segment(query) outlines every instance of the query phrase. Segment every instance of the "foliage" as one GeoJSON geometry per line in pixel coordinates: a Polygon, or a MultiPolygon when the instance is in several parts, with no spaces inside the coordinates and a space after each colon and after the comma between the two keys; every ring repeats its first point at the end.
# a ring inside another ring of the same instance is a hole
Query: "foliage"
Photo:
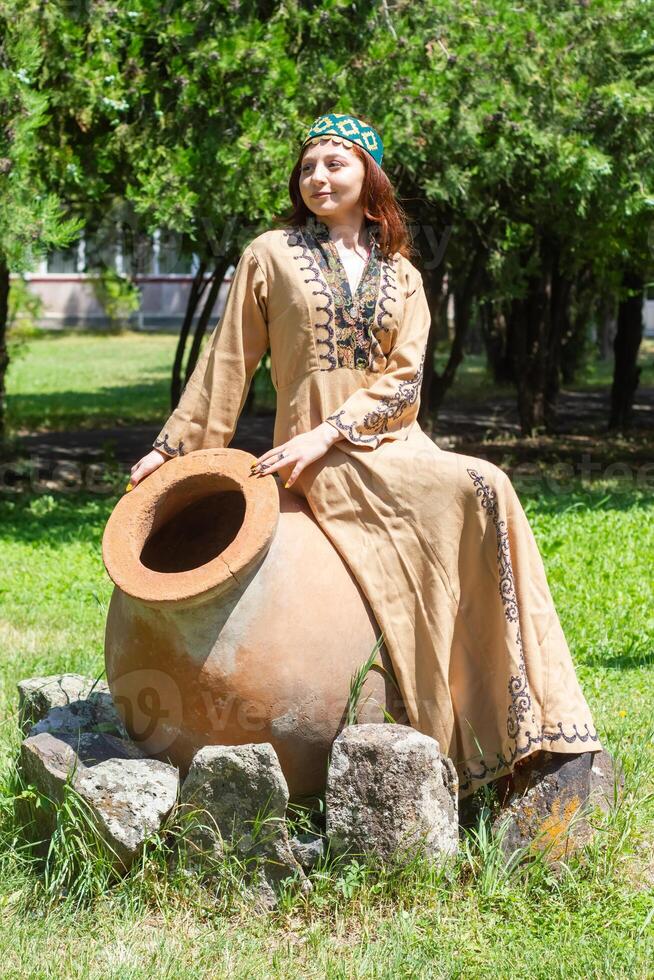
{"type": "MultiPolygon", "coordinates": [[[[346,708],[346,725],[357,724],[365,682],[370,672],[375,671],[380,673],[386,678],[390,678],[397,687],[394,680],[384,666],[376,662],[383,642],[383,631],[375,643],[367,659],[354,673],[351,678],[346,708]]],[[[394,721],[383,705],[382,710],[387,721],[394,721]]]]}
{"type": "MultiPolygon", "coordinates": [[[[114,200],[129,205],[125,220],[133,234],[158,227],[176,229],[215,277],[287,204],[286,181],[306,127],[321,112],[345,110],[373,120],[385,137],[385,167],[412,218],[422,266],[437,314],[447,288],[455,298],[457,333],[448,363],[424,398],[436,410],[461,361],[470,324],[484,307],[491,312],[493,338],[518,389],[524,431],[551,423],[563,358],[573,371],[596,300],[622,296],[624,266],[635,265],[646,279],[651,273],[651,222],[654,205],[652,0],[605,0],[517,5],[507,0],[461,6],[452,2],[381,5],[339,2],[258,4],[186,0],[164,8],[147,0],[122,5],[47,4],[17,0],[15,9],[32,23],[44,57],[34,85],[49,100],[50,122],[42,134],[49,184],[96,221],[114,200]]],[[[178,377],[187,334],[183,335],[174,367],[178,377]]],[[[186,374],[199,352],[194,342],[186,374]]]]}
{"type": "MultiPolygon", "coordinates": [[[[29,281],[24,274],[13,279],[9,300],[9,307],[7,323],[10,339],[26,336],[40,336],[35,325],[43,310],[43,302],[40,296],[29,289],[29,281]]],[[[13,360],[15,355],[11,355],[13,360]]]]}
{"type": "Polygon", "coordinates": [[[79,232],[81,225],[76,219],[62,217],[60,201],[37,176],[36,162],[39,158],[39,133],[47,121],[47,95],[34,89],[33,82],[41,67],[43,52],[27,21],[14,15],[13,5],[2,2],[0,6],[0,435],[0,445],[5,440],[5,377],[9,359],[7,339],[7,324],[9,313],[9,270],[18,273],[29,269],[48,248],[67,244],[79,232]]]}
{"type": "Polygon", "coordinates": [[[94,292],[113,326],[124,329],[128,326],[130,314],[139,311],[141,300],[141,292],[137,285],[111,268],[105,266],[90,278],[94,292]]]}
{"type": "Polygon", "coordinates": [[[44,186],[35,182],[35,165],[40,153],[40,131],[47,122],[48,97],[32,85],[41,68],[43,52],[26,21],[13,16],[12,5],[3,2],[0,6],[0,116],[3,122],[0,132],[0,260],[14,272],[29,270],[50,247],[68,244],[81,228],[80,221],[62,218],[60,200],[44,186]]]}

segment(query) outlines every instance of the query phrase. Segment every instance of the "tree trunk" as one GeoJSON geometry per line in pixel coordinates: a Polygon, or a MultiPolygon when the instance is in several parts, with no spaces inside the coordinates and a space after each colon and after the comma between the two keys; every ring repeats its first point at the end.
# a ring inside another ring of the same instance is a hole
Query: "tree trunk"
{"type": "Polygon", "coordinates": [[[444,267],[440,266],[429,275],[424,274],[427,298],[432,318],[432,324],[428,336],[423,377],[421,387],[420,406],[418,416],[419,422],[423,422],[430,416],[430,396],[434,373],[434,353],[438,336],[443,304],[448,301],[443,294],[444,267]]]}
{"type": "Polygon", "coordinates": [[[486,257],[486,250],[480,246],[475,253],[466,276],[461,283],[454,283],[455,332],[446,366],[440,375],[434,372],[430,395],[429,407],[433,413],[437,415],[446,394],[455,379],[457,369],[464,356],[464,347],[469,327],[473,303],[477,296],[484,269],[486,257]]]}
{"type": "Polygon", "coordinates": [[[189,379],[197,363],[203,338],[206,332],[207,326],[217,299],[220,288],[224,280],[226,272],[230,265],[234,263],[228,258],[219,262],[214,269],[209,284],[209,290],[200,315],[198,319],[188,360],[185,375],[185,383],[189,379]]]}
{"type": "Polygon", "coordinates": [[[613,382],[611,392],[611,407],[609,423],[609,429],[621,429],[628,428],[632,419],[634,395],[638,386],[641,369],[636,364],[644,328],[642,312],[644,283],[642,275],[630,269],[623,276],[623,285],[629,292],[620,302],[618,310],[617,330],[614,342],[614,353],[615,357],[613,382]]]}
{"type": "Polygon", "coordinates": [[[611,295],[603,298],[599,306],[598,315],[598,335],[597,346],[600,359],[604,361],[608,361],[611,355],[613,343],[615,338],[616,320],[616,310],[615,297],[611,295]]]}
{"type": "Polygon", "coordinates": [[[512,301],[508,318],[517,384],[517,401],[522,434],[529,436],[533,434],[535,429],[546,427],[546,400],[548,335],[551,289],[551,273],[548,262],[541,255],[541,273],[531,279],[526,296],[512,301]]]}
{"type": "Polygon", "coordinates": [[[469,325],[464,350],[465,354],[476,356],[482,354],[484,350],[484,344],[482,336],[482,328],[481,324],[482,314],[480,308],[480,304],[473,300],[469,325]]]}
{"type": "Polygon", "coordinates": [[[8,307],[10,283],[9,272],[4,256],[0,255],[0,450],[5,441],[6,435],[6,376],[9,360],[7,340],[8,322],[8,307]]]}
{"type": "Polygon", "coordinates": [[[202,261],[193,279],[185,313],[176,349],[172,372],[170,394],[171,410],[174,411],[178,404],[182,391],[182,367],[187,339],[201,298],[207,286],[205,279],[207,265],[205,261],[202,261]]]}
{"type": "Polygon", "coordinates": [[[544,404],[545,420],[548,430],[553,429],[556,419],[556,406],[561,384],[561,359],[563,338],[571,333],[569,311],[572,281],[561,274],[559,248],[554,248],[552,255],[550,281],[550,296],[549,325],[547,341],[547,373],[544,404]]]}
{"type": "Polygon", "coordinates": [[[510,349],[506,317],[503,310],[498,308],[496,304],[487,300],[482,306],[481,315],[481,325],[488,366],[490,367],[494,382],[498,384],[514,383],[515,379],[513,362],[509,354],[510,349]]]}
{"type": "Polygon", "coordinates": [[[511,302],[507,316],[507,333],[518,391],[518,407],[522,434],[529,436],[537,429],[551,430],[555,420],[556,402],[560,385],[562,338],[567,327],[571,282],[560,274],[560,255],[557,244],[543,239],[539,249],[539,272],[528,281],[526,295],[511,302]]]}

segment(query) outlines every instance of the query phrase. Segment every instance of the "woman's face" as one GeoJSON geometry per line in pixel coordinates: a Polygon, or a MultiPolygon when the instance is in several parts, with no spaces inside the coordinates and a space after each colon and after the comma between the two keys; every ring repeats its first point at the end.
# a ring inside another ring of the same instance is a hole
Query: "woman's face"
{"type": "Polygon", "coordinates": [[[319,143],[309,144],[302,158],[299,182],[300,191],[304,202],[308,209],[320,218],[327,217],[342,219],[349,214],[356,214],[360,212],[359,202],[365,173],[363,162],[352,148],[334,142],[327,136],[319,143]]]}

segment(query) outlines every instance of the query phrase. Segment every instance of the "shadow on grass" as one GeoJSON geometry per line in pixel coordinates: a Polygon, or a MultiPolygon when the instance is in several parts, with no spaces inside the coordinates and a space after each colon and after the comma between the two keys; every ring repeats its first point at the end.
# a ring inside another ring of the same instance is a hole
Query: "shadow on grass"
{"type": "MultiPolygon", "coordinates": [[[[88,492],[0,494],[0,532],[3,536],[27,542],[45,541],[49,544],[81,538],[97,538],[121,494],[96,494],[88,492]]],[[[542,494],[522,500],[528,515],[547,515],[583,512],[594,510],[625,511],[637,508],[652,511],[652,494],[634,490],[611,494],[605,487],[562,494],[542,494]]],[[[603,658],[597,661],[605,665],[626,666],[642,664],[642,654],[630,649],[614,659],[615,663],[603,658]]],[[[654,652],[647,655],[654,661],[654,652]]]]}
{"type": "Polygon", "coordinates": [[[91,429],[99,427],[142,422],[163,422],[170,413],[169,388],[169,378],[163,375],[161,379],[137,384],[102,387],[94,391],[83,392],[72,390],[56,392],[7,395],[9,425],[13,429],[63,429],[70,428],[91,429]]]}
{"type": "Polygon", "coordinates": [[[99,546],[106,521],[117,501],[117,496],[107,497],[89,493],[64,495],[60,494],[24,494],[11,499],[7,496],[0,496],[0,537],[14,541],[29,544],[46,544],[49,548],[73,541],[95,541],[99,546]]]}
{"type": "Polygon", "coordinates": [[[547,515],[564,515],[568,513],[596,511],[629,511],[635,509],[651,511],[654,498],[651,488],[634,486],[634,481],[626,480],[621,483],[617,481],[608,487],[604,481],[601,485],[582,486],[578,484],[568,489],[553,490],[549,489],[535,491],[521,486],[519,480],[515,479],[514,484],[528,517],[532,514],[547,515]]]}
{"type": "Polygon", "coordinates": [[[626,637],[621,649],[588,654],[584,659],[584,663],[590,667],[599,667],[621,671],[626,670],[633,670],[654,666],[654,649],[650,637],[646,635],[626,637]]]}
{"type": "MultiPolygon", "coordinates": [[[[150,378],[131,385],[104,386],[92,391],[69,390],[58,392],[19,394],[7,394],[9,428],[13,431],[20,429],[55,431],[60,430],[105,428],[122,425],[151,424],[162,425],[171,413],[169,371],[162,372],[160,379],[154,372],[149,371],[150,378]]],[[[261,369],[255,376],[253,386],[258,411],[265,412],[275,411],[274,390],[267,374],[261,369]]]]}
{"type": "Polygon", "coordinates": [[[620,654],[601,660],[594,662],[589,660],[585,661],[592,666],[602,666],[611,669],[621,670],[632,669],[638,669],[644,667],[650,667],[654,665],[654,650],[650,650],[635,654],[620,654]]]}

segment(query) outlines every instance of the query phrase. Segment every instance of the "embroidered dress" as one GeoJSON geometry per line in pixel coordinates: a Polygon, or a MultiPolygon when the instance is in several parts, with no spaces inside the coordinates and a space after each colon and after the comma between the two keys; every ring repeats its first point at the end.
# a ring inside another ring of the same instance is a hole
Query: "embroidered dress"
{"type": "MultiPolygon", "coordinates": [[[[401,253],[385,259],[375,241],[354,294],[327,226],[313,218],[302,227],[266,231],[247,246],[238,262],[220,323],[209,338],[178,405],[153,444],[173,455],[230,444],[256,367],[269,347],[276,397],[275,446],[328,420],[342,436],[320,459],[307,466],[290,490],[305,496],[314,517],[347,562],[367,598],[384,637],[413,727],[436,738],[457,765],[462,796],[508,771],[520,759],[539,749],[572,754],[601,748],[552,599],[533,532],[509,478],[491,462],[438,448],[420,427],[417,418],[430,316],[420,272],[401,253]]],[[[336,610],[339,604],[326,582],[316,584],[336,610]]],[[[286,481],[293,464],[277,472],[286,481]]]]}

